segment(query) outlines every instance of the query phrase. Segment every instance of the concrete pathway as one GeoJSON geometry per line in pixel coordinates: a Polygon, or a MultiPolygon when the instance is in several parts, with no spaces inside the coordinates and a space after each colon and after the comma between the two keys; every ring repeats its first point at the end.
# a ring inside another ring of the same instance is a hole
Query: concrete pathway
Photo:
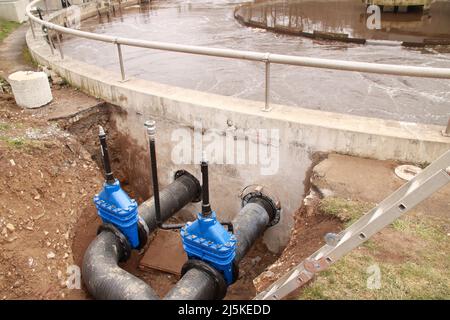
{"type": "MultiPolygon", "coordinates": [[[[397,162],[368,159],[336,154],[330,154],[327,159],[323,161],[314,168],[311,182],[317,188],[326,196],[331,196],[372,203],[378,203],[402,186],[407,181],[402,180],[395,175],[394,170],[396,166],[402,164],[397,162]]],[[[443,217],[449,218],[450,214],[449,210],[450,206],[450,185],[447,185],[417,206],[408,214],[423,214],[428,216],[443,217]]]]}
{"type": "Polygon", "coordinates": [[[17,29],[13,32],[0,43],[0,77],[7,79],[8,75],[14,72],[19,71],[26,71],[35,69],[33,66],[28,64],[25,60],[24,55],[24,51],[26,47],[25,36],[29,26],[28,23],[24,23],[17,29]]]}
{"type": "MultiPolygon", "coordinates": [[[[81,112],[87,111],[92,108],[100,106],[104,102],[99,99],[94,98],[83,93],[74,88],[67,86],[52,85],[53,101],[44,107],[27,111],[37,115],[48,120],[55,120],[73,117],[81,112]]],[[[29,23],[24,23],[0,43],[0,77],[7,79],[10,74],[17,71],[36,71],[38,68],[30,64],[30,61],[26,61],[24,54],[26,47],[25,35],[29,27],[29,23]]]]}

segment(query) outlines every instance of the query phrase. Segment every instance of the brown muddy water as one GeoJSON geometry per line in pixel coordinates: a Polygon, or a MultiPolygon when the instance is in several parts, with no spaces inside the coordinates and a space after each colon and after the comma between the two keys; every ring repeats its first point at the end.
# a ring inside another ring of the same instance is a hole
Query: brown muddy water
{"type": "Polygon", "coordinates": [[[284,28],[293,32],[300,31],[311,34],[315,32],[331,33],[345,35],[351,38],[401,41],[421,43],[425,40],[450,40],[450,2],[433,2],[430,9],[424,11],[422,7],[406,7],[401,10],[387,7],[380,9],[380,28],[367,28],[367,21],[372,12],[367,13],[367,8],[363,1],[347,0],[328,0],[324,1],[310,0],[296,0],[292,1],[259,1],[245,4],[236,10],[236,14],[247,22],[256,22],[268,28],[284,28]]]}
{"type": "MultiPolygon", "coordinates": [[[[81,29],[104,34],[175,43],[323,58],[406,65],[450,68],[450,46],[415,48],[363,45],[312,39],[274,33],[241,25],[234,17],[235,8],[244,1],[206,0],[187,1],[177,0],[159,0],[147,5],[129,7],[109,19],[94,17],[83,22],[81,29]]],[[[320,110],[397,120],[445,125],[450,115],[450,80],[429,79],[376,75],[353,72],[345,72],[279,65],[271,65],[271,102],[320,110]]],[[[260,101],[264,99],[264,67],[262,63],[207,57],[137,48],[123,47],[127,77],[136,77],[181,87],[260,101]]],[[[389,30],[373,36],[364,29],[361,18],[366,9],[359,0],[323,1],[304,0],[300,1],[287,1],[303,15],[308,14],[312,25],[322,26],[325,31],[340,30],[355,36],[411,41],[411,39],[445,37],[450,33],[450,2],[435,1],[428,13],[416,12],[391,14],[381,22],[389,23],[389,30]],[[304,12],[297,8],[308,8],[304,12]]],[[[65,52],[72,57],[116,72],[119,79],[118,53],[113,45],[81,39],[69,38],[64,41],[65,52]]],[[[268,3],[266,8],[274,8],[273,4],[268,3]]],[[[257,6],[263,5],[258,1],[257,6]]]]}

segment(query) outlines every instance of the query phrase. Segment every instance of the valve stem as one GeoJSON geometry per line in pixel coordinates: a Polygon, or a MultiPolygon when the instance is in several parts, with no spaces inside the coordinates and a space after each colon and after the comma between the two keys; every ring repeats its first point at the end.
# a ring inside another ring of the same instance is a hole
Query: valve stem
{"type": "Polygon", "coordinates": [[[106,140],[106,134],[102,126],[99,126],[99,136],[101,151],[104,169],[105,175],[105,179],[108,184],[113,184],[115,181],[115,179],[112,172],[111,167],[109,155],[108,148],[106,140]]]}
{"type": "Polygon", "coordinates": [[[208,163],[206,157],[206,153],[207,152],[203,151],[202,156],[201,166],[202,180],[202,214],[205,218],[211,215],[211,207],[209,201],[209,186],[208,167],[208,163]]]}
{"type": "Polygon", "coordinates": [[[155,212],[157,225],[160,226],[162,225],[160,206],[159,187],[157,171],[157,164],[155,147],[156,133],[156,122],[153,120],[149,120],[144,123],[144,125],[147,129],[147,134],[149,138],[149,147],[150,153],[151,169],[153,189],[153,195],[155,206],[155,212]]]}
{"type": "Polygon", "coordinates": [[[156,221],[159,228],[166,230],[178,229],[182,228],[185,224],[164,224],[161,216],[160,201],[159,186],[157,170],[156,147],[155,143],[156,141],[156,122],[153,120],[149,120],[144,123],[144,125],[147,129],[147,134],[149,138],[149,144],[150,156],[151,168],[153,191],[153,195],[155,206],[155,211],[156,221]]]}

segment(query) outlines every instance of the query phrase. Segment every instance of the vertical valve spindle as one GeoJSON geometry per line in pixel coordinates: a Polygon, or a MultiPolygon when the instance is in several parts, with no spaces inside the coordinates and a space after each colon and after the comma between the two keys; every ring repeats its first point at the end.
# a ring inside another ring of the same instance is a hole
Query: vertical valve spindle
{"type": "Polygon", "coordinates": [[[155,206],[155,212],[157,225],[161,227],[162,226],[162,222],[160,208],[159,186],[157,172],[157,164],[155,147],[156,129],[156,124],[154,120],[147,120],[144,125],[147,129],[147,134],[149,138],[149,144],[150,156],[151,168],[153,191],[153,195],[155,206]]]}
{"type": "Polygon", "coordinates": [[[112,172],[111,167],[108,149],[106,139],[106,134],[102,126],[99,126],[99,137],[101,149],[102,158],[103,162],[105,175],[105,179],[108,184],[113,184],[115,181],[115,179],[112,172]]]}
{"type": "Polygon", "coordinates": [[[152,120],[149,120],[144,123],[144,125],[147,129],[147,134],[149,138],[149,146],[150,154],[151,170],[153,190],[153,195],[155,206],[155,211],[156,221],[159,228],[167,230],[183,228],[184,224],[164,224],[161,216],[160,199],[159,190],[159,186],[157,170],[156,149],[155,143],[156,137],[156,122],[152,120]]]}
{"type": "Polygon", "coordinates": [[[202,214],[205,218],[206,217],[211,215],[211,208],[209,200],[209,186],[208,167],[208,163],[206,157],[206,153],[204,152],[203,151],[201,164],[202,182],[202,214]]]}

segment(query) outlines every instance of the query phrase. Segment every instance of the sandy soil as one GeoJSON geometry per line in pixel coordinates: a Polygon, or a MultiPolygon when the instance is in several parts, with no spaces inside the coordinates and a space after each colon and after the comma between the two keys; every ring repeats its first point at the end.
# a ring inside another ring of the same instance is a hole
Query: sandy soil
{"type": "Polygon", "coordinates": [[[85,215],[95,215],[95,209],[91,200],[92,195],[99,190],[102,181],[96,163],[91,160],[90,156],[72,136],[43,120],[38,119],[31,114],[16,107],[12,97],[0,94],[0,121],[2,125],[0,135],[0,182],[1,186],[0,199],[0,299],[48,299],[77,298],[80,290],[68,290],[65,286],[67,267],[73,264],[72,249],[74,230],[80,216],[85,215]]]}

